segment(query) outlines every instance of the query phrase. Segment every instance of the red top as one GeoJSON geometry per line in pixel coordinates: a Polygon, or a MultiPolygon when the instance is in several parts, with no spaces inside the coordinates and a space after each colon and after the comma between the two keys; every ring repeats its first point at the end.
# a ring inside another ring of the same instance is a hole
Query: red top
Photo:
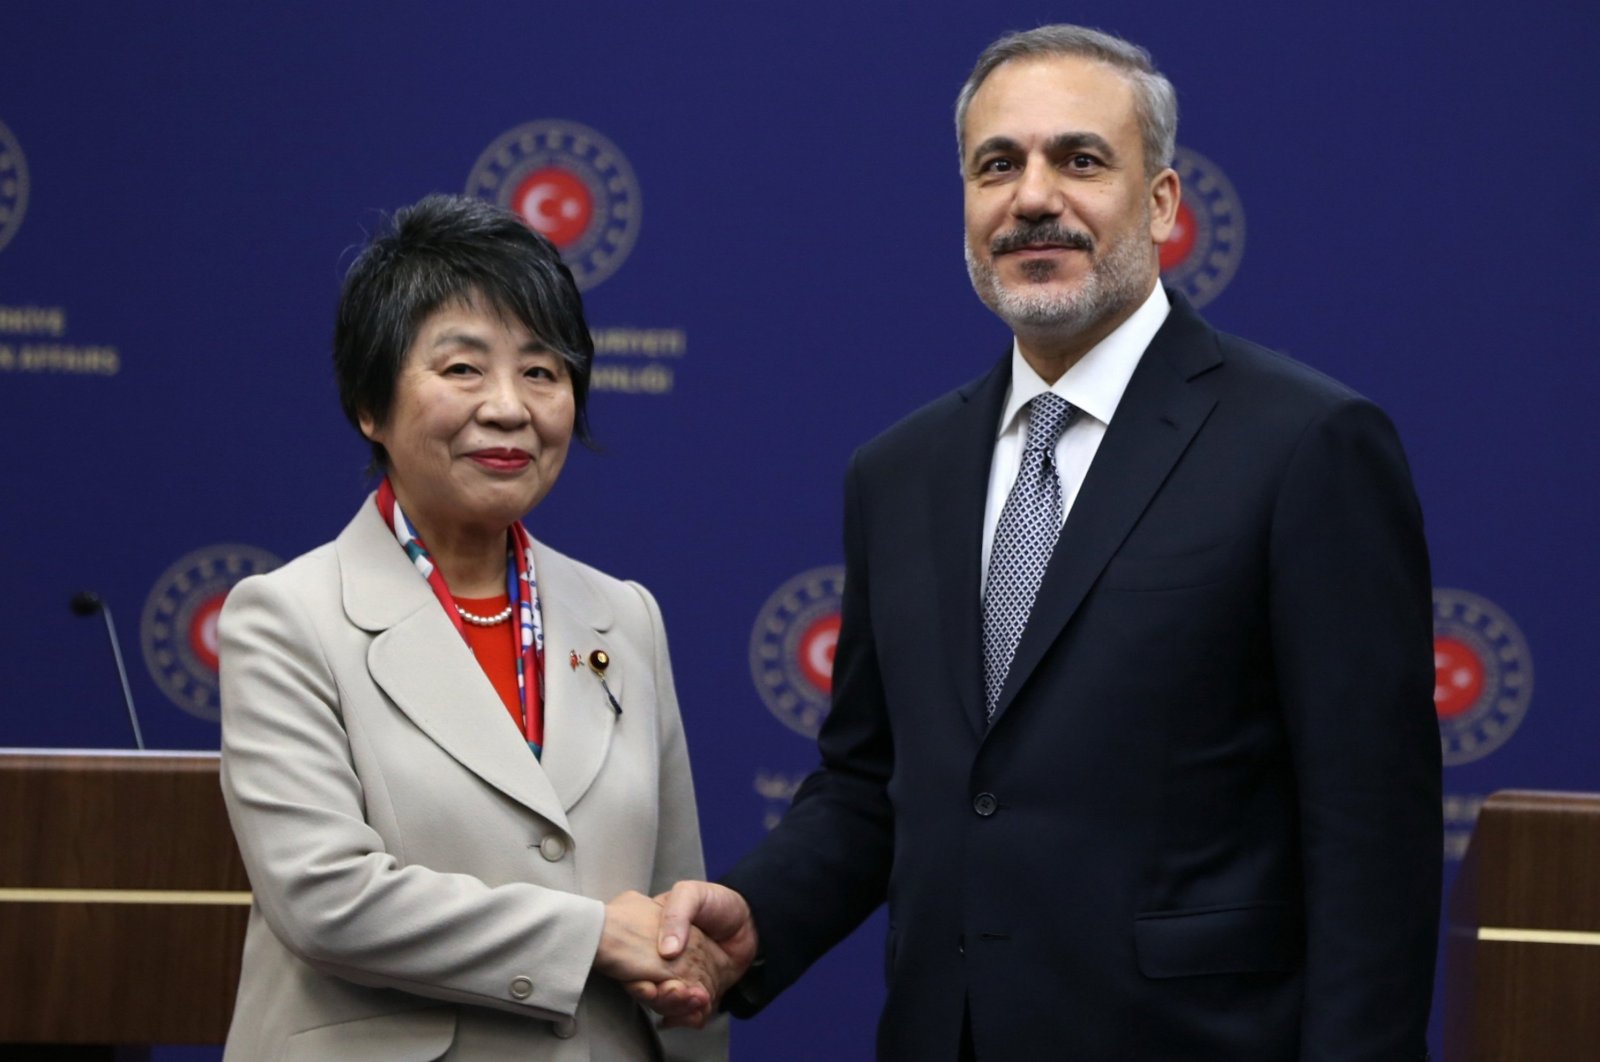
{"type": "MultiPolygon", "coordinates": [[[[520,732],[523,725],[516,675],[516,624],[509,618],[501,623],[486,627],[468,622],[463,624],[466,640],[484,672],[490,680],[520,732]]],[[[493,598],[469,598],[457,596],[455,600],[459,607],[478,616],[492,616],[504,611],[510,604],[508,596],[503,593],[493,598]]]]}

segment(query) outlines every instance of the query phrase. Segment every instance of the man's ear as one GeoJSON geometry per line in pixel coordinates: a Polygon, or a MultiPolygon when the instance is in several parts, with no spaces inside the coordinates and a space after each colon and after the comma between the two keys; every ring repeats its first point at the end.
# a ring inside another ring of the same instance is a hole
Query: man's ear
{"type": "Polygon", "coordinates": [[[1152,242],[1158,244],[1165,242],[1170,236],[1176,223],[1178,207],[1181,201],[1181,186],[1178,174],[1172,168],[1166,168],[1152,178],[1149,188],[1150,221],[1152,242]]]}

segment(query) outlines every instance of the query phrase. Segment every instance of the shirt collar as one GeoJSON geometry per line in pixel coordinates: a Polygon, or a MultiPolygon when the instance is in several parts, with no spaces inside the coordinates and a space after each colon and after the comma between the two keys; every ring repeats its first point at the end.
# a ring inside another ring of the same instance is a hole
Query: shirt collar
{"type": "Polygon", "coordinates": [[[997,437],[1009,430],[1022,410],[1039,394],[1050,391],[1062,397],[1082,413],[1108,425],[1142,355],[1170,312],[1170,302],[1162,286],[1158,282],[1146,300],[1116,329],[1088,351],[1051,386],[1046,384],[1022,356],[1018,342],[1013,343],[1010,392],[999,423],[997,437]]]}

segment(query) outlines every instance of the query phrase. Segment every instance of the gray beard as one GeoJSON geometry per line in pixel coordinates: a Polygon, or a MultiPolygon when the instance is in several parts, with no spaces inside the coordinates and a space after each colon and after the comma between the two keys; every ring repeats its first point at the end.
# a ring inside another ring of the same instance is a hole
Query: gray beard
{"type": "MultiPolygon", "coordinates": [[[[980,299],[1014,331],[1019,334],[1043,332],[1071,335],[1082,333],[1114,314],[1140,302],[1148,293],[1149,252],[1130,234],[1099,256],[1092,258],[1090,270],[1076,290],[1069,292],[1049,292],[1040,287],[1006,288],[991,263],[978,261],[964,238],[963,249],[969,278],[980,299]]],[[[1057,266],[1046,261],[1024,265],[1024,283],[1041,284],[1053,277],[1057,266]]]]}

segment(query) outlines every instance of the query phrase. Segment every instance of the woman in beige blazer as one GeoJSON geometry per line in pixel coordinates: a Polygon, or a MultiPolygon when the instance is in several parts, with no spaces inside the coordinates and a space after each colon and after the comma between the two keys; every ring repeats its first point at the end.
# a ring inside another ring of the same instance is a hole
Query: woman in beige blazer
{"type": "Polygon", "coordinates": [[[529,538],[519,522],[553,486],[574,433],[582,437],[592,345],[573,280],[552,246],[510,214],[476,200],[434,196],[400,212],[350,268],[335,333],[335,369],[346,414],[371,442],[382,482],[335,541],[234,589],[220,620],[224,794],[255,894],[227,1059],[609,1059],[726,1058],[725,1029],[660,1033],[639,1003],[662,984],[708,985],[726,959],[700,937],[692,960],[668,967],[655,954],[657,906],[649,897],[703,871],[695,803],[660,611],[646,589],[608,577],[529,538]]]}

